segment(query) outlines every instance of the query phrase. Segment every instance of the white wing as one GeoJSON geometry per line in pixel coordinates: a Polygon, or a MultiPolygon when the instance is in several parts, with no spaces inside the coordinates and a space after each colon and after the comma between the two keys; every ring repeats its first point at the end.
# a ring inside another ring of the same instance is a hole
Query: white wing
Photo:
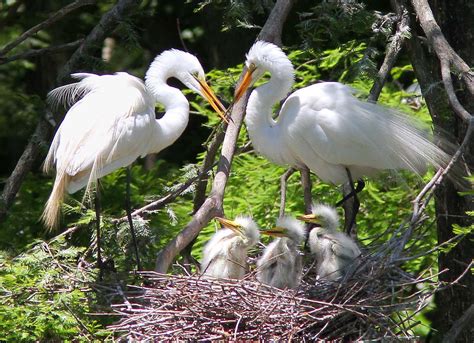
{"type": "Polygon", "coordinates": [[[417,122],[404,115],[375,104],[361,101],[353,96],[350,88],[339,83],[329,82],[313,85],[294,92],[287,100],[282,109],[281,125],[286,128],[287,143],[296,155],[311,169],[324,180],[328,180],[337,183],[346,181],[345,167],[350,167],[356,178],[379,169],[407,169],[422,174],[427,163],[439,167],[445,164],[449,159],[448,155],[432,143],[417,122]]]}
{"type": "Polygon", "coordinates": [[[122,166],[128,165],[147,151],[153,134],[155,119],[153,101],[147,93],[143,81],[126,73],[118,73],[114,75],[99,76],[91,74],[82,74],[76,77],[83,77],[82,81],[69,87],[57,89],[51,92],[51,98],[63,101],[73,101],[79,94],[83,97],[70,109],[56,134],[45,164],[46,168],[54,160],[57,170],[64,170],[73,177],[68,191],[73,192],[83,187],[90,182],[122,166]]]}

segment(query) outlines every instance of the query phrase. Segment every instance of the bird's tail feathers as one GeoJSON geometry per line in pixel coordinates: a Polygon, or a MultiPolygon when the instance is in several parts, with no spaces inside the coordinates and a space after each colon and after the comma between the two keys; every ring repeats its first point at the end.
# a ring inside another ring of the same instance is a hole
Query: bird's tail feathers
{"type": "Polygon", "coordinates": [[[48,230],[53,230],[58,227],[61,209],[61,205],[63,201],[70,178],[70,176],[63,170],[57,172],[56,178],[54,184],[53,189],[49,198],[46,203],[45,208],[42,214],[41,219],[43,223],[44,223],[48,230]]]}
{"type": "Polygon", "coordinates": [[[52,148],[51,147],[43,163],[42,168],[43,172],[47,174],[48,174],[52,171],[54,163],[54,152],[52,148]]]}

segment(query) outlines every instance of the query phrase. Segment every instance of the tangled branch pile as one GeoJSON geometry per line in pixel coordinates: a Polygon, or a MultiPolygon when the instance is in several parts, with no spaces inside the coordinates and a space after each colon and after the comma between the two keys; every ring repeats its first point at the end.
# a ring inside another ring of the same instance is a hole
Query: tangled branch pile
{"type": "Polygon", "coordinates": [[[235,281],[208,280],[197,276],[165,275],[147,271],[142,275],[154,285],[149,287],[133,286],[122,303],[113,307],[122,319],[110,328],[123,339],[142,340],[245,340],[296,339],[301,340],[332,339],[344,337],[352,340],[410,336],[410,328],[413,323],[413,316],[427,304],[427,300],[436,290],[437,286],[432,277],[415,279],[400,269],[372,257],[360,264],[354,276],[342,283],[332,283],[315,279],[307,272],[304,281],[297,290],[281,290],[265,286],[254,280],[252,275],[245,280],[235,281]],[[419,289],[418,285],[423,285],[423,289],[419,289]]]}

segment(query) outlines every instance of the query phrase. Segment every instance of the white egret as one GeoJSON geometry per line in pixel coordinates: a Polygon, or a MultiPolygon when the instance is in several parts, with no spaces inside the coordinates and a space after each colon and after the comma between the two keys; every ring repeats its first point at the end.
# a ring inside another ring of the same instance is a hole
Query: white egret
{"type": "Polygon", "coordinates": [[[354,241],[347,235],[337,230],[339,223],[339,218],[335,209],[329,206],[320,204],[313,204],[312,213],[310,214],[299,216],[298,219],[314,224],[316,227],[312,228],[309,234],[308,243],[311,253],[315,255],[316,265],[316,271],[320,278],[324,278],[328,280],[337,280],[344,276],[350,266],[354,266],[354,263],[361,253],[360,249],[354,241]]]}
{"type": "Polygon", "coordinates": [[[216,232],[204,248],[203,253],[203,258],[201,264],[201,272],[206,276],[221,279],[242,279],[247,271],[247,265],[248,249],[257,244],[260,238],[260,232],[258,226],[250,217],[242,216],[237,216],[234,221],[218,217],[214,218],[219,221],[224,227],[216,232]]]}
{"type": "Polygon", "coordinates": [[[368,176],[384,169],[407,169],[420,174],[424,173],[427,164],[442,168],[447,163],[449,156],[434,144],[430,140],[417,122],[407,116],[379,105],[359,100],[353,96],[353,89],[338,82],[325,82],[312,85],[293,92],[283,103],[277,119],[273,119],[272,106],[286,97],[294,82],[294,70],[291,62],[280,48],[270,43],[257,41],[248,52],[245,64],[246,70],[241,84],[234,94],[237,101],[266,71],[270,73],[269,81],[253,90],[248,100],[245,121],[254,149],[273,162],[282,165],[289,165],[298,169],[307,168],[314,172],[322,181],[338,184],[368,176]]]}
{"type": "Polygon", "coordinates": [[[257,262],[257,270],[256,279],[263,283],[280,289],[289,288],[294,289],[300,284],[302,273],[302,258],[298,246],[304,241],[306,234],[306,230],[303,224],[294,218],[290,217],[282,217],[277,220],[276,227],[270,230],[262,231],[260,233],[280,238],[275,239],[267,246],[262,255],[257,262]]]}
{"type": "Polygon", "coordinates": [[[44,222],[49,229],[57,226],[60,208],[65,192],[74,193],[85,187],[88,193],[93,182],[119,168],[129,165],[139,157],[158,152],[170,145],[179,137],[187,126],[189,115],[189,103],[181,91],[168,85],[166,80],[175,77],[192,90],[205,97],[220,116],[225,109],[206,82],[203,69],[196,57],[183,51],[172,49],[164,52],[157,56],[146,73],[145,82],[127,73],[121,72],[111,75],[99,75],[84,73],[73,74],[72,76],[82,81],[54,89],[49,94],[49,98],[53,103],[66,102],[70,103],[81,97],[69,110],[56,133],[45,161],[44,168],[48,172],[54,164],[56,168],[56,177],[53,188],[42,216],[44,222]],[[166,112],[161,119],[155,119],[155,106],[157,102],[164,105],[166,112]]]}

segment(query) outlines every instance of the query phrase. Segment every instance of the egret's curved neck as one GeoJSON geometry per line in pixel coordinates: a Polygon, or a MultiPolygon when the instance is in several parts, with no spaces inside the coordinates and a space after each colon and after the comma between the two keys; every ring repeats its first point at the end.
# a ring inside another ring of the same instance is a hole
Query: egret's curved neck
{"type": "Polygon", "coordinates": [[[280,117],[275,120],[272,117],[272,106],[279,101],[285,98],[293,85],[293,77],[292,72],[285,73],[280,71],[275,71],[269,70],[271,77],[269,81],[265,84],[256,88],[251,94],[247,106],[245,121],[250,138],[255,149],[267,158],[278,164],[291,164],[295,161],[290,160],[280,132],[281,126],[279,125],[280,117]]]}
{"type": "Polygon", "coordinates": [[[147,90],[151,95],[154,101],[162,104],[165,108],[165,113],[161,119],[156,120],[157,130],[160,132],[156,135],[157,141],[153,150],[158,151],[173,143],[184,131],[189,121],[189,104],[186,98],[179,89],[169,86],[166,82],[168,78],[172,77],[167,70],[156,70],[152,65],[147,73],[145,82],[147,90]]]}
{"type": "Polygon", "coordinates": [[[264,127],[269,128],[274,127],[279,121],[273,119],[272,106],[276,103],[285,98],[292,88],[293,82],[293,78],[292,74],[288,74],[271,70],[267,70],[270,72],[271,76],[270,80],[262,86],[256,88],[251,94],[247,106],[246,123],[249,130],[262,130],[264,127]]]}

